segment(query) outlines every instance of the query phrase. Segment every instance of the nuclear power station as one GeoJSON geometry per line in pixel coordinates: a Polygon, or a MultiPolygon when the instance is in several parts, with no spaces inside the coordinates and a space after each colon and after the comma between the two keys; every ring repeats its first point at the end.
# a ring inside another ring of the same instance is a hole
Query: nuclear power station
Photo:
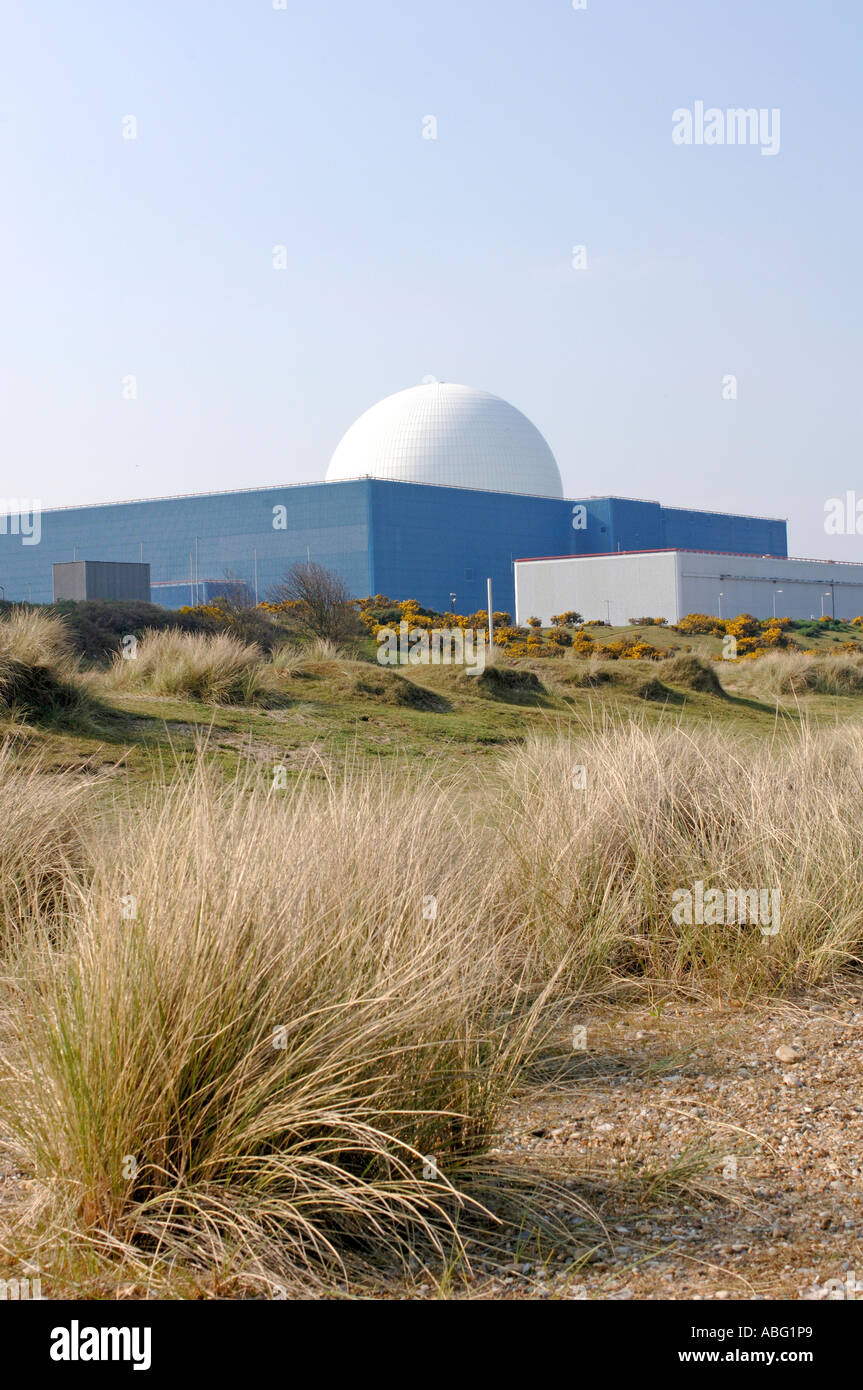
{"type": "Polygon", "coordinates": [[[430,608],[470,612],[486,607],[487,579],[492,578],[495,608],[546,619],[567,608],[617,623],[641,615],[674,617],[692,609],[770,615],[777,595],[781,615],[808,616],[821,610],[851,617],[863,609],[859,566],[788,560],[785,519],[689,509],[646,500],[588,493],[565,498],[557,461],[541,433],[518,409],[487,391],[440,381],[401,390],[374,405],[354,423],[337,446],[322,482],[42,510],[38,540],[8,523],[0,529],[0,581],[7,599],[45,603],[55,600],[55,573],[68,585],[73,572],[81,596],[109,573],[92,562],[113,565],[112,583],[124,572],[138,595],[148,565],[151,600],[170,608],[199,603],[240,582],[251,598],[264,599],[292,565],[311,560],[339,574],[355,597],[378,594],[415,599],[430,608]]]}

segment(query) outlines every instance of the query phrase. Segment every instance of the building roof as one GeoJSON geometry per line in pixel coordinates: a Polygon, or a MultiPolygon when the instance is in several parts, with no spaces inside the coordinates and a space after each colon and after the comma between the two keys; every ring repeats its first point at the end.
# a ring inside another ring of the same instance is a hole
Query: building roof
{"type": "Polygon", "coordinates": [[[832,565],[863,565],[863,562],[818,559],[809,557],[784,556],[761,552],[739,552],[703,549],[688,547],[654,547],[641,549],[586,553],[575,555],[556,555],[517,557],[513,563],[530,563],[540,561],[567,560],[585,560],[601,558],[614,558],[637,555],[666,554],[687,554],[724,555],[739,558],[754,558],[778,561],[832,565]]]}

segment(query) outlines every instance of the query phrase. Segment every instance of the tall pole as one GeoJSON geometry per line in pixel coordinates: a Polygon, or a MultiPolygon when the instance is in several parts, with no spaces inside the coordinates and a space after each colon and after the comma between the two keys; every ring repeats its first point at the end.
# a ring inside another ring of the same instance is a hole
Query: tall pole
{"type": "Polygon", "coordinates": [[[194,569],[195,591],[195,598],[194,600],[196,607],[199,601],[199,578],[198,555],[198,537],[195,536],[195,553],[194,569]]]}
{"type": "Polygon", "coordinates": [[[255,605],[258,606],[258,579],[257,556],[257,551],[255,548],[253,552],[254,558],[254,587],[255,605]]]}
{"type": "Polygon", "coordinates": [[[492,647],[494,643],[493,603],[492,596],[492,581],[490,577],[487,580],[488,625],[489,646],[492,647]]]}
{"type": "Polygon", "coordinates": [[[719,593],[719,611],[718,615],[721,621],[722,615],[722,599],[724,595],[721,590],[719,593]]]}

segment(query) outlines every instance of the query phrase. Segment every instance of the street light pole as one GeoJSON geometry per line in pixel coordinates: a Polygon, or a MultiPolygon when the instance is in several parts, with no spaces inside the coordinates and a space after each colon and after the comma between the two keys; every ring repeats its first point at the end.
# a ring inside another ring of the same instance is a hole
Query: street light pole
{"type": "Polygon", "coordinates": [[[821,597],[821,617],[824,618],[824,597],[831,597],[831,591],[826,591],[821,597]]]}
{"type": "Polygon", "coordinates": [[[719,611],[718,615],[721,621],[722,617],[722,601],[724,594],[721,590],[719,593],[719,611]]]}
{"type": "Polygon", "coordinates": [[[774,620],[776,617],[776,598],[777,594],[780,594],[784,591],[781,589],[774,589],[773,594],[773,614],[774,620]]]}

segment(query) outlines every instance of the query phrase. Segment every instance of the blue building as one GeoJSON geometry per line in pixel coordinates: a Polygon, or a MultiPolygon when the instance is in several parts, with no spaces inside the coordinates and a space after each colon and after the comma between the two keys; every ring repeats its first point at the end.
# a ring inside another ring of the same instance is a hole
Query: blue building
{"type": "Polygon", "coordinates": [[[71,560],[142,561],[150,564],[152,601],[170,608],[206,601],[232,581],[243,581],[251,594],[263,600],[293,564],[311,560],[339,573],[355,597],[381,593],[445,611],[454,592],[457,611],[470,612],[486,607],[486,578],[492,577],[495,608],[514,612],[513,561],[530,556],[557,556],[668,548],[730,551],[760,555],[787,556],[786,524],[781,520],[667,508],[658,503],[610,497],[570,499],[371,478],[46,510],[30,538],[8,523],[0,532],[0,583],[7,599],[52,602],[52,564],[71,560]]]}
{"type": "Polygon", "coordinates": [[[391,395],[364,413],[346,433],[333,455],[325,482],[47,510],[29,520],[0,514],[0,583],[7,599],[52,602],[52,564],[75,561],[143,562],[150,565],[152,601],[171,608],[204,602],[240,582],[252,596],[263,600],[293,565],[311,560],[339,574],[355,597],[382,594],[446,611],[454,593],[457,612],[470,613],[486,607],[487,578],[492,578],[495,609],[514,612],[514,560],[534,556],[564,556],[651,549],[720,550],[771,556],[787,556],[786,525],[782,520],[665,508],[657,502],[610,497],[565,499],[558,465],[545,439],[527,417],[497,395],[452,383],[432,382],[391,395]]]}

